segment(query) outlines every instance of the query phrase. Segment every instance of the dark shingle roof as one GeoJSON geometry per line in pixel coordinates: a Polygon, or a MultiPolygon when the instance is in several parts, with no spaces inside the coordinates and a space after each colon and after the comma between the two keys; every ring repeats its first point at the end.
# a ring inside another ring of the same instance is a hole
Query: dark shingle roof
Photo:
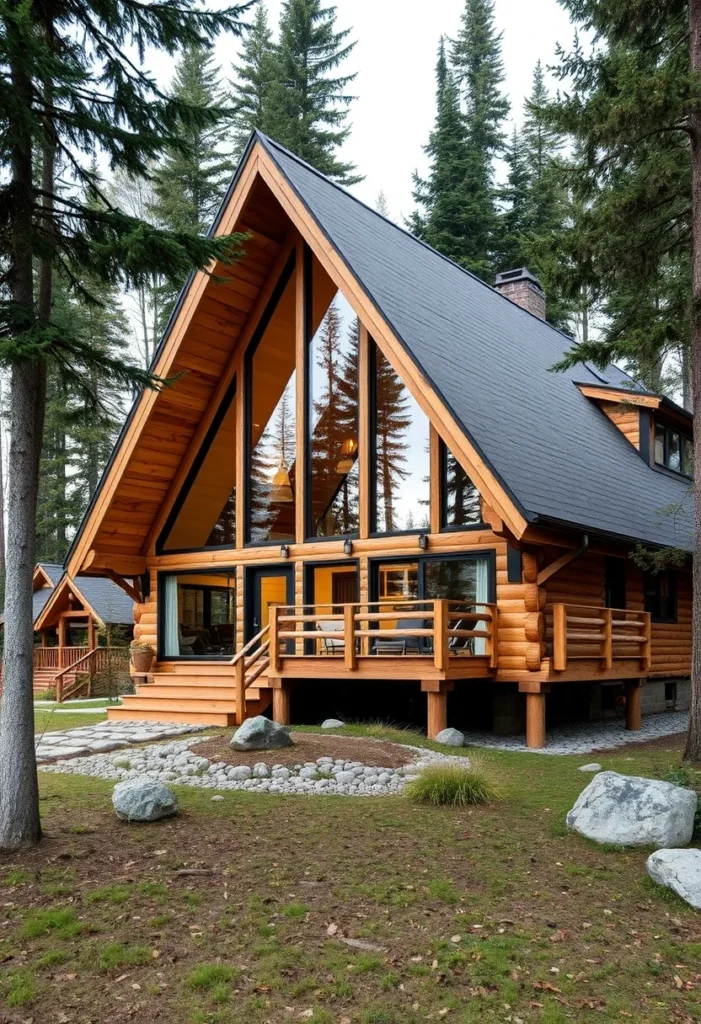
{"type": "Polygon", "coordinates": [[[63,566],[61,564],[38,562],[39,567],[43,569],[46,574],[55,586],[59,581],[63,574],[64,570],[63,566]]]}
{"type": "Polygon", "coordinates": [[[128,595],[118,586],[109,579],[98,577],[82,576],[78,575],[75,581],[78,588],[100,618],[106,624],[132,625],[134,620],[133,615],[134,603],[128,595]]]}
{"type": "Polygon", "coordinates": [[[583,364],[562,373],[550,372],[572,340],[529,313],[354,198],[265,136],[257,136],[416,364],[420,367],[521,511],[532,522],[561,522],[588,530],[665,545],[692,548],[692,499],[688,482],[651,469],[603,412],[577,390],[576,381],[631,386],[630,378],[616,366],[600,372],[583,364]],[[674,507],[675,515],[662,511],[674,507]]]}

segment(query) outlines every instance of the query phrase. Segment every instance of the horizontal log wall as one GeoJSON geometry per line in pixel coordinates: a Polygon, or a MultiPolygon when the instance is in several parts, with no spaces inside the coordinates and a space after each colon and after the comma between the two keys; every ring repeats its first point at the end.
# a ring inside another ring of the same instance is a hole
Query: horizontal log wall
{"type": "Polygon", "coordinates": [[[602,402],[601,407],[604,412],[636,449],[640,449],[640,411],[637,407],[633,409],[611,402],[602,402]]]}

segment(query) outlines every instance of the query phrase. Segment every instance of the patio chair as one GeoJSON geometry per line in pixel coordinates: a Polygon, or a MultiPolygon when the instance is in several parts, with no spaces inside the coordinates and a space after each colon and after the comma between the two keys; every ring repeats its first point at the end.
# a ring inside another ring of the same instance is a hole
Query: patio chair
{"type": "MultiPolygon", "coordinates": [[[[343,654],[345,650],[345,641],[343,637],[335,637],[331,635],[324,635],[322,638],[324,653],[329,654],[343,654]]],[[[317,623],[317,629],[323,634],[331,634],[339,632],[343,630],[343,623],[339,621],[323,621],[317,623]]]]}
{"type": "MultiPolygon", "coordinates": [[[[424,642],[426,638],[419,636],[406,636],[404,637],[392,637],[384,639],[380,638],[374,640],[373,649],[375,654],[389,655],[394,654],[418,654],[427,653],[428,645],[424,642]]],[[[398,619],[396,627],[398,630],[421,629],[426,629],[426,620],[406,619],[398,619]]]]}
{"type": "MultiPolygon", "coordinates": [[[[474,653],[474,638],[470,637],[449,636],[448,647],[449,654],[454,654],[466,651],[474,653]]],[[[456,630],[468,629],[472,628],[472,624],[463,620],[458,620],[452,628],[456,630]]]]}

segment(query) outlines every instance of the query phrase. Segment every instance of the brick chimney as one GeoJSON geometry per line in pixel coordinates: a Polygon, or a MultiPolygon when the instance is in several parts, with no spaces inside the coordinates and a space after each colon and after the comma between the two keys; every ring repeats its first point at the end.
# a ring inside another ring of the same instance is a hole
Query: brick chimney
{"type": "Polygon", "coordinates": [[[525,309],[540,319],[545,320],[545,294],[537,278],[525,267],[497,274],[495,285],[496,289],[506,296],[512,301],[525,309]]]}

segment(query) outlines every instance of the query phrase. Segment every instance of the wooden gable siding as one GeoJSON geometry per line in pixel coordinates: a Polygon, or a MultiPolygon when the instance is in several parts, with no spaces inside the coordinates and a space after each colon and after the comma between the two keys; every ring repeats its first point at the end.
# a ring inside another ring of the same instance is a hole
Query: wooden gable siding
{"type": "Polygon", "coordinates": [[[620,403],[608,402],[600,402],[601,408],[606,415],[623,434],[626,438],[636,449],[640,450],[640,412],[638,408],[628,408],[620,403]]]}
{"type": "MultiPolygon", "coordinates": [[[[245,244],[246,256],[233,268],[220,268],[217,272],[232,278],[224,286],[211,281],[207,289],[205,310],[195,314],[169,371],[171,377],[181,377],[163,389],[132,453],[115,497],[103,519],[93,545],[106,554],[140,554],[148,537],[151,526],[161,507],[205,411],[209,408],[259,293],[267,279],[281,247],[279,242],[254,235],[245,244]]],[[[241,221],[236,230],[249,230],[246,221],[241,221]]]]}

